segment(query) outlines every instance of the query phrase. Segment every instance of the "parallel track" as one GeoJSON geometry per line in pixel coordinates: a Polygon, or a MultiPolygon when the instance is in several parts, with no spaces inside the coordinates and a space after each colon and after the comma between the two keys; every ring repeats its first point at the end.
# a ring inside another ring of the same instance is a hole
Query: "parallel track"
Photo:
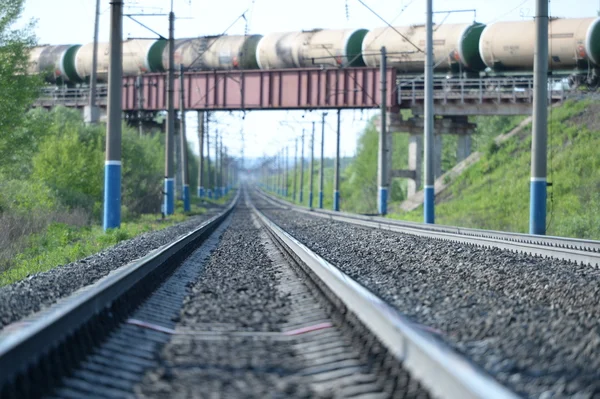
{"type": "MultiPolygon", "coordinates": [[[[101,346],[106,336],[119,327],[165,278],[172,274],[175,268],[232,213],[238,201],[237,197],[231,206],[193,232],[120,269],[103,279],[54,306],[48,311],[25,321],[20,329],[6,331],[0,338],[0,393],[3,398],[37,397],[46,394],[81,365],[92,349],[101,346]]],[[[252,210],[282,251],[302,269],[311,283],[335,308],[332,319],[359,335],[358,348],[365,345],[365,335],[374,337],[395,364],[385,361],[385,367],[379,367],[390,380],[399,381],[406,380],[406,371],[436,398],[516,398],[514,394],[498,383],[469,361],[461,357],[438,340],[418,328],[387,304],[277,226],[252,205],[252,210]]],[[[367,348],[356,349],[371,355],[370,343],[367,348]]],[[[250,203],[247,191],[245,201],[250,203]]],[[[393,390],[399,384],[393,382],[393,390]]]]}
{"type": "Polygon", "coordinates": [[[482,247],[498,248],[537,256],[554,258],[595,267],[600,267],[600,241],[548,236],[538,236],[526,234],[437,225],[431,225],[413,222],[400,221],[376,216],[368,216],[317,209],[312,209],[295,205],[258,190],[257,194],[272,204],[284,209],[288,209],[322,218],[340,221],[366,227],[415,235],[433,239],[457,242],[482,247]]]}

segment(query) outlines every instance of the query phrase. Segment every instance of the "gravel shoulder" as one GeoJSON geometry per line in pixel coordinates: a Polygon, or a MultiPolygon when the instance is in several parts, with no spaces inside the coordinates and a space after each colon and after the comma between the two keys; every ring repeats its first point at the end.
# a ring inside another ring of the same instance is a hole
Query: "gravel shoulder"
{"type": "Polygon", "coordinates": [[[369,229],[280,209],[255,198],[255,203],[266,215],[307,246],[397,308],[414,321],[438,331],[438,337],[476,362],[503,383],[523,396],[535,398],[591,398],[600,395],[600,305],[598,298],[600,291],[600,270],[556,260],[542,259],[495,249],[486,249],[460,244],[431,240],[392,232],[369,229]]]}
{"type": "Polygon", "coordinates": [[[12,323],[29,316],[55,303],[59,300],[88,285],[92,284],[112,271],[134,260],[144,256],[151,251],[174,240],[179,236],[190,231],[226,208],[222,206],[211,206],[205,214],[192,217],[184,222],[166,228],[162,230],[142,234],[134,238],[123,241],[114,246],[80,260],[55,268],[51,270],[33,275],[25,279],[0,288],[0,329],[12,323]]]}

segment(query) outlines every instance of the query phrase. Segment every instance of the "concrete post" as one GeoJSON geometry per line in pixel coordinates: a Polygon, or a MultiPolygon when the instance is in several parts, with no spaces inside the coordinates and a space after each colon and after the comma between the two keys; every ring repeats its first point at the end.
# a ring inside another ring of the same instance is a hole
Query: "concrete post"
{"type": "Polygon", "coordinates": [[[407,194],[409,197],[415,194],[420,189],[422,182],[423,153],[423,134],[409,134],[408,155],[408,170],[415,170],[415,180],[409,179],[407,186],[407,194]]]}
{"type": "Polygon", "coordinates": [[[340,145],[341,123],[341,109],[337,109],[337,118],[336,141],[336,152],[334,168],[334,187],[333,210],[336,211],[340,211],[340,145]]]}
{"type": "Polygon", "coordinates": [[[303,203],[303,192],[304,172],[304,140],[305,132],[303,128],[302,132],[301,141],[301,160],[300,181],[300,192],[299,197],[300,203],[303,203]]]}
{"type": "Polygon", "coordinates": [[[546,211],[547,189],[547,133],[548,63],[548,0],[536,0],[536,42],[534,54],[534,87],[533,110],[532,141],[531,176],[530,191],[530,217],[529,230],[530,234],[546,235],[546,211]]]}
{"type": "Polygon", "coordinates": [[[288,198],[288,172],[289,166],[288,151],[288,147],[285,147],[284,160],[284,197],[288,198]]]}
{"type": "Polygon", "coordinates": [[[108,115],[106,142],[105,175],[104,190],[104,209],[103,226],[104,230],[115,228],[120,228],[121,220],[121,143],[122,127],[121,123],[122,105],[122,92],[121,88],[122,82],[122,20],[123,0],[114,0],[111,4],[110,60],[109,62],[108,115]]]}
{"type": "Polygon", "coordinates": [[[309,193],[309,208],[313,208],[313,191],[314,183],[313,185],[314,179],[314,150],[315,128],[315,123],[313,120],[312,124],[311,147],[310,166],[310,170],[309,193]]]}
{"type": "Polygon", "coordinates": [[[206,140],[206,154],[207,162],[206,179],[206,183],[207,195],[210,200],[213,196],[212,183],[211,185],[212,175],[211,171],[210,150],[210,140],[209,119],[209,115],[207,112],[206,117],[206,134],[205,132],[206,140]]]}
{"type": "Polygon", "coordinates": [[[182,190],[182,194],[184,206],[184,212],[189,212],[191,208],[189,181],[187,149],[186,128],[185,111],[185,102],[184,79],[184,68],[183,64],[180,64],[180,137],[181,159],[182,190]]]}
{"type": "Polygon", "coordinates": [[[138,123],[138,128],[140,137],[144,136],[143,135],[143,122],[142,118],[143,108],[143,80],[141,74],[137,76],[136,81],[137,101],[138,113],[137,111],[138,123]]]}
{"type": "Polygon", "coordinates": [[[380,67],[381,80],[380,84],[381,96],[380,108],[381,112],[379,136],[378,169],[378,213],[381,215],[387,215],[387,204],[390,179],[389,174],[390,173],[388,164],[389,154],[387,131],[387,65],[386,48],[382,46],[381,51],[381,69],[380,67]]]}
{"type": "Polygon", "coordinates": [[[458,135],[458,143],[456,157],[457,155],[457,164],[465,159],[471,154],[472,146],[472,139],[470,134],[463,135],[458,135]]]}
{"type": "Polygon", "coordinates": [[[320,150],[320,159],[319,182],[319,198],[318,203],[319,209],[323,209],[323,205],[324,173],[324,145],[325,123],[325,118],[328,113],[322,113],[322,124],[320,150]]]}
{"type": "Polygon", "coordinates": [[[165,150],[165,185],[164,214],[169,215],[174,214],[175,202],[174,166],[174,133],[175,129],[174,94],[174,24],[175,16],[172,10],[169,14],[169,32],[168,47],[169,57],[167,87],[167,126],[165,150]]]}
{"type": "Polygon", "coordinates": [[[432,225],[435,221],[434,202],[435,204],[434,179],[434,134],[433,130],[434,126],[433,97],[433,16],[433,0],[427,0],[426,7],[426,48],[425,81],[424,128],[425,164],[424,171],[425,176],[424,193],[424,222],[432,225]]]}
{"type": "Polygon", "coordinates": [[[215,136],[215,150],[214,173],[214,181],[213,188],[214,198],[217,199],[219,198],[219,188],[218,190],[219,184],[218,174],[219,172],[219,162],[221,162],[219,154],[219,134],[218,129],[216,129],[215,136]]]}
{"type": "Polygon", "coordinates": [[[296,138],[295,141],[295,149],[293,167],[294,172],[293,179],[293,199],[294,203],[296,201],[297,187],[297,164],[298,158],[297,160],[298,154],[298,138],[296,138]]]}
{"type": "Polygon", "coordinates": [[[198,126],[199,155],[198,178],[198,197],[203,199],[204,195],[204,183],[205,185],[204,176],[204,139],[204,112],[199,110],[197,114],[198,126]]]}

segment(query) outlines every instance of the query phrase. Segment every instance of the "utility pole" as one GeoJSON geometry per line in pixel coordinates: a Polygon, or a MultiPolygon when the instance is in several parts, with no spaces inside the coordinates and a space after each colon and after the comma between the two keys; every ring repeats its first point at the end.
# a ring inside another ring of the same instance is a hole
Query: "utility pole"
{"type": "Polygon", "coordinates": [[[224,167],[225,153],[223,146],[223,135],[221,135],[220,140],[220,196],[224,196],[225,192],[224,188],[226,183],[224,174],[223,173],[224,167]]]}
{"type": "Polygon", "coordinates": [[[164,214],[169,215],[174,214],[175,202],[174,165],[174,133],[175,128],[174,93],[174,27],[175,15],[173,11],[173,1],[171,1],[171,10],[169,14],[169,27],[168,50],[169,57],[167,87],[167,125],[165,151],[165,189],[164,214]]]}
{"type": "Polygon", "coordinates": [[[313,120],[312,125],[311,147],[310,170],[309,195],[309,208],[313,208],[313,191],[314,169],[314,150],[315,128],[315,123],[313,120]]]}
{"type": "Polygon", "coordinates": [[[379,188],[378,203],[378,213],[381,215],[387,215],[387,207],[389,184],[389,166],[388,161],[389,157],[388,152],[391,150],[388,148],[387,117],[387,65],[386,47],[381,47],[381,65],[380,69],[381,81],[381,97],[380,108],[381,112],[379,138],[378,171],[378,184],[379,188]]]}
{"type": "Polygon", "coordinates": [[[100,0],[96,0],[94,35],[93,47],[92,64],[92,68],[90,80],[90,94],[88,109],[85,116],[86,122],[92,124],[96,124],[99,119],[99,110],[96,104],[97,88],[97,60],[99,28],[100,4],[100,0]]]}
{"type": "Polygon", "coordinates": [[[304,163],[304,138],[305,132],[303,128],[302,132],[301,141],[301,161],[300,182],[300,192],[299,197],[300,203],[303,203],[303,193],[304,163]]]}
{"type": "Polygon", "coordinates": [[[424,132],[424,164],[424,172],[425,176],[424,191],[424,222],[430,224],[435,224],[435,213],[434,168],[434,140],[433,133],[434,121],[433,98],[433,0],[427,0],[426,11],[426,52],[425,75],[424,132]]]}
{"type": "Polygon", "coordinates": [[[204,153],[203,155],[204,147],[204,111],[197,111],[198,130],[199,152],[198,180],[198,198],[204,198],[204,177],[203,173],[204,171],[204,164],[203,166],[204,158],[204,153]]]}
{"type": "Polygon", "coordinates": [[[288,147],[285,147],[284,160],[284,197],[288,198],[288,170],[289,166],[288,151],[288,147]]]}
{"type": "Polygon", "coordinates": [[[547,189],[547,104],[548,66],[548,0],[536,0],[536,42],[534,54],[534,85],[533,108],[532,141],[531,176],[530,191],[530,221],[529,228],[530,234],[546,235],[546,211],[547,189]]]}
{"type": "Polygon", "coordinates": [[[188,212],[191,210],[189,186],[188,161],[186,132],[185,109],[184,73],[184,68],[183,64],[180,64],[180,136],[181,158],[183,193],[184,212],[188,212]]]}
{"type": "Polygon", "coordinates": [[[142,118],[143,102],[143,81],[140,73],[136,78],[136,83],[135,83],[137,94],[138,117],[138,124],[139,134],[141,138],[143,135],[143,122],[142,118]]]}
{"type": "Polygon", "coordinates": [[[208,198],[212,198],[213,194],[212,193],[212,185],[211,183],[212,177],[210,159],[210,139],[209,118],[209,114],[207,111],[206,116],[206,132],[207,162],[207,171],[206,176],[207,192],[208,198]]]}
{"type": "Polygon", "coordinates": [[[297,187],[297,166],[298,146],[298,139],[296,136],[295,143],[295,148],[294,159],[293,168],[294,172],[293,181],[293,199],[294,203],[296,201],[297,187]]]}
{"type": "Polygon", "coordinates": [[[333,211],[340,211],[340,191],[339,193],[340,185],[340,146],[341,124],[341,109],[337,109],[337,119],[336,142],[336,152],[334,170],[334,192],[333,211]]]}
{"type": "Polygon", "coordinates": [[[123,0],[113,0],[111,4],[110,58],[108,80],[108,119],[106,141],[105,175],[104,194],[104,211],[103,226],[104,230],[115,228],[120,228],[121,220],[121,136],[122,92],[121,88],[122,82],[122,21],[123,0]]]}
{"type": "Polygon", "coordinates": [[[323,209],[323,200],[324,178],[324,148],[325,126],[325,118],[327,114],[325,111],[322,115],[322,124],[320,157],[320,162],[319,185],[319,196],[318,205],[320,209],[323,209]]]}
{"type": "Polygon", "coordinates": [[[218,129],[216,129],[215,138],[215,151],[214,174],[214,188],[213,188],[215,200],[219,198],[219,181],[218,177],[219,169],[219,162],[221,162],[219,155],[219,134],[218,129]]]}

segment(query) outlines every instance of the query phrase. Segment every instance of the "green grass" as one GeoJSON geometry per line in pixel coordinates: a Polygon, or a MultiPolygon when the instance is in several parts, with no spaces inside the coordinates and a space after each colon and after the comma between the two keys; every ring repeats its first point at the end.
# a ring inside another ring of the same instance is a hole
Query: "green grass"
{"type": "Polygon", "coordinates": [[[143,215],[135,220],[123,222],[120,229],[112,229],[104,232],[102,226],[97,225],[82,227],[76,227],[61,223],[53,223],[42,233],[31,235],[26,249],[16,256],[14,260],[14,266],[0,274],[0,286],[7,285],[37,273],[46,271],[58,266],[66,264],[86,257],[118,243],[146,232],[160,230],[186,220],[190,216],[204,213],[206,209],[193,204],[192,211],[187,214],[180,212],[163,219],[156,215],[143,215]]]}
{"type": "MultiPolygon", "coordinates": [[[[571,101],[551,111],[548,133],[548,181],[553,184],[548,190],[548,202],[547,235],[594,239],[600,239],[600,158],[597,150],[600,146],[600,106],[588,101],[571,101]]],[[[530,127],[500,146],[488,146],[481,160],[453,182],[447,191],[436,200],[436,223],[449,225],[527,233],[529,224],[529,190],[531,138],[531,128],[530,127]]],[[[395,218],[423,222],[423,207],[412,212],[390,216],[395,218]]]]}

